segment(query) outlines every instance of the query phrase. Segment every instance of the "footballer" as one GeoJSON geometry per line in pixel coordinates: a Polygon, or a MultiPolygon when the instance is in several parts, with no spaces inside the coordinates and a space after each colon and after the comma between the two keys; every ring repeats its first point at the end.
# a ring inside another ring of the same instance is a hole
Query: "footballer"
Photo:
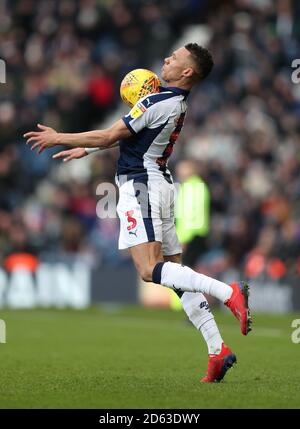
{"type": "Polygon", "coordinates": [[[224,342],[204,294],[210,295],[218,299],[228,307],[239,321],[242,334],[247,335],[251,329],[251,317],[248,305],[249,287],[245,282],[237,282],[229,285],[194,271],[190,268],[181,264],[181,248],[176,234],[174,220],[174,186],[171,173],[168,168],[168,160],[184,123],[187,107],[188,96],[192,88],[208,76],[213,67],[213,59],[208,50],[195,43],[189,43],[173,52],[164,62],[161,73],[166,85],[159,87],[159,91],[142,97],[133,107],[129,113],[113,124],[110,128],[79,133],[60,133],[49,127],[38,124],[39,131],[31,131],[23,135],[28,143],[39,152],[57,145],[64,145],[70,148],[53,156],[67,160],[78,159],[93,151],[107,149],[119,145],[120,151],[116,174],[116,182],[119,188],[119,198],[117,210],[120,221],[119,249],[129,249],[137,270],[144,281],[160,284],[175,291],[181,300],[183,308],[196,329],[201,331],[208,348],[208,369],[201,382],[218,382],[223,379],[227,371],[237,361],[236,356],[224,342]]]}

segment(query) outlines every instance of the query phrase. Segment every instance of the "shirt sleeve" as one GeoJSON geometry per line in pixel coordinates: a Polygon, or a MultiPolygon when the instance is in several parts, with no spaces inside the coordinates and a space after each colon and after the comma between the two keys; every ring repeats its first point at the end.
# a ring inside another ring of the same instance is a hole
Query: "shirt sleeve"
{"type": "Polygon", "coordinates": [[[127,115],[122,118],[125,124],[132,134],[135,134],[139,132],[144,128],[155,128],[165,123],[169,119],[170,115],[170,107],[167,103],[159,102],[153,103],[150,96],[138,101],[133,107],[127,115]]]}

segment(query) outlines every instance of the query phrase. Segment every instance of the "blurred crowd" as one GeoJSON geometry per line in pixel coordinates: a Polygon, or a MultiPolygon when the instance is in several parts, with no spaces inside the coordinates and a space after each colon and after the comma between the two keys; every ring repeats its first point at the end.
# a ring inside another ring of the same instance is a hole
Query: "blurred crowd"
{"type": "Polygon", "coordinates": [[[36,128],[37,122],[44,123],[62,131],[75,132],[94,128],[119,105],[119,84],[127,72],[138,67],[150,67],[155,60],[163,57],[190,19],[199,16],[207,1],[200,2],[168,0],[163,2],[142,0],[60,0],[55,1],[41,0],[0,0],[0,57],[6,61],[6,84],[0,84],[0,246],[2,258],[16,251],[29,251],[42,255],[52,253],[73,255],[85,253],[97,261],[122,262],[122,257],[117,250],[118,221],[100,221],[96,215],[96,185],[102,180],[113,180],[116,154],[107,155],[93,163],[86,179],[69,176],[58,179],[53,169],[57,164],[51,158],[53,150],[38,156],[27,148],[22,137],[24,132],[36,128]]]}
{"type": "Polygon", "coordinates": [[[287,0],[272,1],[236,1],[234,6],[224,6],[207,19],[213,35],[210,45],[216,63],[213,75],[192,94],[187,126],[183,134],[184,147],[178,156],[184,154],[199,160],[201,173],[208,183],[212,194],[212,219],[207,251],[199,260],[198,269],[214,275],[239,267],[243,269],[247,278],[261,278],[268,277],[276,281],[300,275],[300,83],[292,82],[292,61],[300,54],[300,3],[287,0]]]}
{"type": "Polygon", "coordinates": [[[38,156],[25,145],[21,136],[24,132],[35,128],[37,122],[46,124],[62,131],[74,132],[92,129],[116,109],[119,103],[119,83],[126,72],[137,67],[151,68],[155,61],[164,58],[188,24],[208,24],[212,36],[208,46],[214,57],[215,65],[212,75],[191,93],[186,123],[169,164],[174,172],[181,159],[197,159],[199,175],[207,182],[211,195],[211,227],[206,242],[197,259],[196,269],[219,278],[224,271],[243,270],[247,277],[256,278],[266,275],[275,280],[283,280],[288,276],[300,276],[300,85],[292,82],[292,60],[300,55],[300,2],[289,0],[240,0],[230,1],[168,0],[161,2],[153,0],[73,0],[51,1],[16,0],[0,2],[0,55],[7,63],[7,83],[0,86],[0,247],[4,266],[8,255],[18,252],[25,252],[42,257],[81,257],[93,262],[116,265],[126,262],[128,256],[117,251],[118,220],[97,218],[97,185],[103,181],[113,182],[118,149],[90,156],[88,160],[74,161],[68,170],[51,159],[54,149],[38,156]]]}

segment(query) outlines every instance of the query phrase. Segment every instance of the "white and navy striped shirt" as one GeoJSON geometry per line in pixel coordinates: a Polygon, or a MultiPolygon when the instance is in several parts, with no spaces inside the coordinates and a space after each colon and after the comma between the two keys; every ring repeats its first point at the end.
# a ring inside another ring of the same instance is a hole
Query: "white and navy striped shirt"
{"type": "Polygon", "coordinates": [[[126,177],[125,180],[138,179],[152,179],[164,177],[170,183],[172,183],[171,175],[167,167],[168,160],[173,150],[174,145],[182,128],[187,107],[186,101],[189,91],[175,87],[160,87],[160,92],[146,96],[138,101],[128,114],[122,118],[124,122],[133,135],[120,141],[120,156],[118,161],[117,174],[120,179],[126,177]]]}

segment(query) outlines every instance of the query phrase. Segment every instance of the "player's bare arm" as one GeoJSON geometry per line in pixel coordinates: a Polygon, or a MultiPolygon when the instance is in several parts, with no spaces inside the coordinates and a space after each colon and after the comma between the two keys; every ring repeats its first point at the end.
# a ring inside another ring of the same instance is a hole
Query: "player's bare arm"
{"type": "Polygon", "coordinates": [[[52,158],[56,159],[63,158],[63,162],[68,162],[74,159],[80,159],[92,153],[94,153],[100,150],[102,151],[108,149],[114,148],[119,146],[119,142],[116,142],[108,147],[89,148],[85,148],[77,147],[73,149],[65,150],[59,152],[53,155],[52,158]]]}
{"type": "Polygon", "coordinates": [[[68,146],[71,148],[109,148],[121,139],[127,138],[131,136],[131,133],[121,119],[120,119],[109,128],[102,130],[97,130],[80,133],[60,133],[53,129],[53,128],[38,124],[39,131],[31,131],[22,136],[27,140],[25,144],[32,144],[31,150],[38,148],[38,153],[41,153],[45,149],[60,145],[68,146]]]}

